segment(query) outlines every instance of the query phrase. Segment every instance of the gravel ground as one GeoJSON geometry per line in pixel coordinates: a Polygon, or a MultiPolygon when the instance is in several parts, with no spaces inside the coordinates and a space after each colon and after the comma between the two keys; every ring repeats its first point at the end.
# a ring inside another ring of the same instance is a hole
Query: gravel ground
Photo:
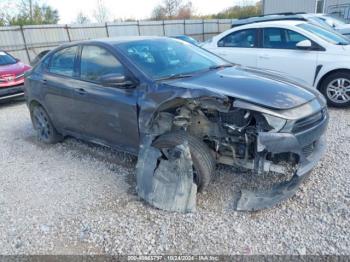
{"type": "Polygon", "coordinates": [[[0,106],[0,254],[214,254],[350,254],[350,167],[348,163],[350,151],[350,110],[330,110],[331,120],[327,136],[328,144],[327,155],[293,198],[271,209],[252,213],[235,212],[232,208],[232,203],[239,184],[250,180],[247,174],[232,174],[233,169],[220,167],[213,182],[206,192],[199,195],[197,201],[197,212],[192,214],[171,213],[155,209],[139,199],[135,192],[135,169],[136,159],[132,156],[72,139],[68,139],[57,145],[47,146],[37,142],[25,103],[11,103],[0,106]]]}

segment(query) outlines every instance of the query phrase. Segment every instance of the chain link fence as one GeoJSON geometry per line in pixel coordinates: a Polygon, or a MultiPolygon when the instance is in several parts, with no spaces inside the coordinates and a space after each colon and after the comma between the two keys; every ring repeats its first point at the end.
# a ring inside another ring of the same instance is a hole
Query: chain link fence
{"type": "Polygon", "coordinates": [[[230,28],[232,23],[232,19],[222,19],[220,20],[175,20],[153,21],[116,22],[101,24],[75,25],[44,25],[22,26],[16,26],[0,27],[0,50],[5,50],[25,63],[29,63],[41,52],[45,50],[52,49],[64,43],[68,42],[77,41],[100,38],[124,36],[163,36],[188,35],[193,37],[200,41],[204,41],[213,36],[230,28]]]}

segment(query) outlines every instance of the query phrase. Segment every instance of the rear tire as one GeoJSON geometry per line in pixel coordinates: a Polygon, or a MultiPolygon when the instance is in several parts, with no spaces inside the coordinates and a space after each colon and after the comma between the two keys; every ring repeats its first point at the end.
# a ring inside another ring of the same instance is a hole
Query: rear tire
{"type": "Polygon", "coordinates": [[[320,88],[321,93],[324,95],[327,100],[328,105],[331,106],[341,108],[350,106],[350,73],[342,72],[336,72],[326,77],[322,82],[320,88]]]}
{"type": "Polygon", "coordinates": [[[39,105],[36,105],[31,108],[30,113],[33,126],[37,134],[38,140],[47,144],[54,144],[63,140],[63,137],[57,132],[44,108],[39,105]]]}
{"type": "Polygon", "coordinates": [[[216,162],[210,152],[210,150],[206,144],[202,141],[195,137],[190,135],[185,132],[178,131],[165,134],[161,136],[153,142],[153,146],[159,149],[173,148],[178,145],[183,144],[187,139],[192,159],[194,171],[195,171],[194,181],[197,185],[198,191],[202,191],[208,186],[210,182],[215,169],[216,162]]]}

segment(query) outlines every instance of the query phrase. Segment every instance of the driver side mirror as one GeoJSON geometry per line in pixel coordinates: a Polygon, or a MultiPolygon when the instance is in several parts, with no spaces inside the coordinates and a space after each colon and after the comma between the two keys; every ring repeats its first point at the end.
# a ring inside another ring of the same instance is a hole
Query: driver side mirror
{"type": "Polygon", "coordinates": [[[224,47],[224,41],[222,40],[221,39],[218,43],[218,47],[224,47]]]}
{"type": "Polygon", "coordinates": [[[130,88],[133,88],[135,85],[135,83],[126,76],[122,74],[108,74],[103,76],[99,79],[101,84],[104,86],[122,88],[126,89],[130,88]]]}
{"type": "Polygon", "coordinates": [[[312,48],[312,42],[309,40],[305,40],[298,42],[296,45],[297,48],[303,50],[311,50],[312,48]]]}

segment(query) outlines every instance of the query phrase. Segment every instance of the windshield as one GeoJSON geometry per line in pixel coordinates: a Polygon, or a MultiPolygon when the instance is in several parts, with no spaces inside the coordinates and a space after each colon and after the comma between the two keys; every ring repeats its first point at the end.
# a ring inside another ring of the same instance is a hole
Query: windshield
{"type": "Polygon", "coordinates": [[[2,65],[6,65],[13,64],[17,63],[16,59],[11,56],[8,54],[4,52],[0,51],[0,66],[2,65]]]}
{"type": "Polygon", "coordinates": [[[345,37],[341,35],[334,31],[327,30],[323,28],[311,24],[305,23],[301,24],[300,24],[297,26],[309,32],[316,35],[326,41],[332,44],[343,45],[348,45],[350,44],[349,40],[345,37]]]}
{"type": "Polygon", "coordinates": [[[194,73],[226,65],[229,63],[222,59],[200,48],[185,42],[171,39],[153,39],[151,40],[146,40],[136,41],[119,44],[117,45],[126,56],[140,69],[153,79],[157,80],[174,77],[175,76],[190,76],[194,73]]]}

